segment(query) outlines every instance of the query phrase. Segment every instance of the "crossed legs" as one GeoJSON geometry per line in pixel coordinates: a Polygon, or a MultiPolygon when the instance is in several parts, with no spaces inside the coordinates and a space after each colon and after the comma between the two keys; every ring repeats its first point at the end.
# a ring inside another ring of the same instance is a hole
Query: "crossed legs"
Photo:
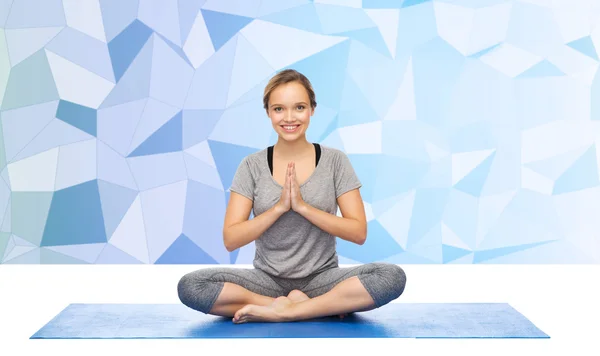
{"type": "Polygon", "coordinates": [[[253,321],[292,321],[337,315],[341,317],[345,314],[360,311],[366,311],[381,306],[398,297],[404,289],[406,279],[403,271],[398,266],[380,263],[372,263],[350,268],[334,268],[319,274],[300,290],[293,290],[285,296],[286,291],[269,276],[257,270],[218,268],[200,270],[188,274],[181,279],[178,286],[180,300],[186,305],[194,309],[209,314],[232,317],[235,324],[253,321]]]}
{"type": "Polygon", "coordinates": [[[233,323],[241,323],[253,321],[268,321],[272,322],[295,321],[321,317],[335,315],[341,315],[357,311],[369,310],[375,307],[375,302],[363,286],[357,277],[351,277],[341,282],[328,292],[320,296],[313,298],[309,298],[303,293],[307,299],[304,298],[297,292],[298,301],[294,302],[288,297],[277,298],[270,306],[264,306],[249,304],[237,311],[234,316],[233,323]]]}

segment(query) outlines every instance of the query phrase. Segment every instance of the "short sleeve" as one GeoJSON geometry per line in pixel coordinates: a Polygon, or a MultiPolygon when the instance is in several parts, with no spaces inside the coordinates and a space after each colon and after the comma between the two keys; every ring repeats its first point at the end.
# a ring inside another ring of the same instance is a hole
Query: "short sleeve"
{"type": "Polygon", "coordinates": [[[240,194],[248,198],[253,201],[254,199],[254,189],[255,185],[253,176],[252,175],[247,157],[242,160],[237,169],[233,178],[231,186],[229,190],[233,192],[240,194]]]}
{"type": "Polygon", "coordinates": [[[349,191],[361,187],[362,185],[349,159],[346,154],[345,154],[339,150],[334,164],[334,179],[336,195],[336,198],[349,191]]]}

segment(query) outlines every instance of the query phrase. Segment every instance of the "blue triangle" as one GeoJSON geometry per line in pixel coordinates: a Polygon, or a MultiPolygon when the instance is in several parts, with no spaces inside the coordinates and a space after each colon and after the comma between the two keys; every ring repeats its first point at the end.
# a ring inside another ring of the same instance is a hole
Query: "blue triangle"
{"type": "Polygon", "coordinates": [[[201,12],[204,18],[206,26],[211,38],[215,51],[217,51],[231,38],[254,19],[251,18],[225,13],[201,9],[201,12]]]}
{"type": "Polygon", "coordinates": [[[150,90],[154,41],[148,40],[144,45],[115,86],[101,104],[100,109],[127,103],[131,101],[148,98],[150,90]]]}
{"type": "Polygon", "coordinates": [[[194,68],[193,64],[192,64],[187,55],[182,49],[176,45],[170,40],[162,35],[158,33],[155,34],[160,38],[182,59],[188,63],[191,68],[194,68]]]}
{"type": "Polygon", "coordinates": [[[132,157],[156,154],[181,151],[183,138],[182,133],[182,111],[179,111],[176,115],[161,127],[137,147],[128,157],[132,157]]]}
{"type": "Polygon", "coordinates": [[[96,136],[97,134],[97,111],[94,109],[70,102],[64,100],[60,100],[57,110],[56,117],[57,118],[91,135],[96,136]]]}
{"type": "Polygon", "coordinates": [[[475,168],[459,181],[455,186],[456,189],[476,197],[480,196],[482,190],[488,176],[493,160],[495,156],[496,152],[493,152],[482,162],[475,168]]]}
{"type": "Polygon", "coordinates": [[[544,59],[543,60],[526,71],[517,76],[519,78],[533,78],[540,77],[557,76],[561,76],[565,74],[553,64],[548,61],[544,59]]]}
{"type": "Polygon", "coordinates": [[[314,5],[313,3],[309,3],[303,5],[291,7],[281,11],[274,12],[260,18],[262,20],[310,32],[318,33],[322,33],[322,29],[320,20],[314,5]]]}
{"type": "Polygon", "coordinates": [[[108,47],[115,76],[116,81],[119,81],[151,35],[153,31],[139,20],[134,20],[128,27],[112,40],[108,43],[108,47]]]}
{"type": "Polygon", "coordinates": [[[495,49],[499,47],[502,44],[500,43],[497,44],[492,46],[484,49],[469,56],[469,57],[474,58],[479,58],[486,54],[491,52],[495,49]]]}
{"type": "Polygon", "coordinates": [[[183,110],[183,148],[186,149],[194,145],[207,139],[223,113],[223,110],[183,110]]]}
{"type": "Polygon", "coordinates": [[[212,257],[191,241],[188,237],[183,234],[181,234],[161,256],[157,260],[154,264],[219,264],[212,257]]]}
{"type": "Polygon", "coordinates": [[[475,251],[473,263],[478,263],[487,260],[507,255],[512,253],[521,251],[541,245],[549,243],[555,241],[543,241],[534,243],[503,247],[486,250],[479,251],[475,251]]]}
{"type": "Polygon", "coordinates": [[[596,49],[590,36],[586,36],[580,39],[567,43],[567,45],[580,52],[596,60],[599,60],[596,49]]]}
{"type": "Polygon", "coordinates": [[[377,220],[373,220],[368,223],[368,236],[365,243],[362,246],[342,239],[337,239],[337,251],[339,255],[346,257],[359,262],[365,263],[377,261],[404,252],[402,248],[389,234],[381,225],[377,220]]]}
{"type": "Polygon", "coordinates": [[[403,8],[420,4],[431,1],[432,0],[404,0],[402,4],[402,8],[403,8]]]}
{"type": "Polygon", "coordinates": [[[253,148],[209,140],[207,140],[220,177],[224,188],[229,189],[236,171],[241,161],[247,156],[258,151],[257,149],[253,148]]]}
{"type": "Polygon", "coordinates": [[[460,258],[467,255],[473,251],[471,251],[460,248],[443,244],[442,247],[443,259],[443,263],[446,263],[460,258]]]}
{"type": "Polygon", "coordinates": [[[321,135],[319,139],[319,141],[323,141],[326,138],[333,132],[338,128],[338,116],[336,115],[331,121],[329,125],[326,129],[321,135]]]}
{"type": "Polygon", "coordinates": [[[114,232],[129,209],[129,208],[137,196],[138,192],[134,190],[114,184],[100,180],[98,180],[98,186],[101,199],[101,204],[105,225],[106,236],[111,236],[114,232]]]}
{"type": "Polygon", "coordinates": [[[554,185],[553,194],[558,194],[571,192],[593,187],[597,186],[600,183],[598,175],[598,170],[595,145],[592,145],[581,157],[556,180],[554,185]]]}
{"type": "Polygon", "coordinates": [[[86,182],[54,192],[45,228],[40,246],[49,246],[96,243],[107,242],[101,205],[98,185],[96,180],[86,182]]]}
{"type": "Polygon", "coordinates": [[[389,50],[378,28],[376,27],[354,30],[340,33],[336,33],[336,35],[346,36],[352,39],[360,42],[374,50],[390,58],[392,55],[389,50]]]}

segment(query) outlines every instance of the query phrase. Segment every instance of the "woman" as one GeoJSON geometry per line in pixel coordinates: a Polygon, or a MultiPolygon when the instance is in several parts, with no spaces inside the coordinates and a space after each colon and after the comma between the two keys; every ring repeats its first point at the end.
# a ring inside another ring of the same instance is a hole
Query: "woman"
{"type": "Polygon", "coordinates": [[[233,179],[223,228],[224,244],[229,252],[255,241],[256,251],[252,269],[220,267],[197,270],[183,276],[178,285],[179,298],[186,306],[208,314],[232,317],[234,323],[257,321],[293,321],[335,315],[342,317],[348,313],[371,310],[386,304],[400,296],[405,288],[406,278],[404,271],[396,265],[384,263],[372,263],[340,269],[336,249],[336,237],[361,245],[365,242],[367,234],[365,211],[359,190],[361,184],[345,154],[340,150],[307,142],[306,131],[317,104],[311,83],[304,75],[294,70],[285,70],[276,74],[266,86],[263,99],[264,107],[279,137],[276,144],[244,158],[233,179]],[[254,218],[249,220],[249,214],[254,208],[254,218]],[[343,217],[336,216],[338,205],[343,217]]]}

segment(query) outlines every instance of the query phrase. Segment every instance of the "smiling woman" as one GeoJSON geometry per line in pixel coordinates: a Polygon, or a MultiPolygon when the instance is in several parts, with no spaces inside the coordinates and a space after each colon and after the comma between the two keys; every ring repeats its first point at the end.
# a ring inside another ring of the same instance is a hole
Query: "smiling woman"
{"type": "Polygon", "coordinates": [[[223,230],[224,245],[230,252],[255,241],[256,253],[252,269],[239,269],[219,267],[203,269],[191,272],[182,277],[178,285],[179,300],[189,307],[207,314],[233,317],[235,323],[254,321],[293,321],[335,315],[342,317],[348,313],[370,310],[384,305],[403,294],[407,277],[400,266],[386,263],[372,263],[346,268],[339,267],[336,249],[336,237],[361,245],[367,240],[367,225],[364,206],[359,189],[362,185],[346,155],[341,150],[306,141],[306,132],[317,105],[314,91],[308,79],[297,71],[289,69],[277,73],[269,82],[264,91],[264,107],[278,136],[276,144],[245,157],[239,165],[230,188],[231,194],[226,213],[223,230]],[[342,217],[335,215],[339,207],[342,217]],[[252,210],[255,218],[248,219],[252,210]]]}
{"type": "Polygon", "coordinates": [[[315,109],[317,105],[314,91],[311,84],[307,78],[299,72],[292,70],[286,70],[281,72],[270,81],[266,87],[263,98],[263,104],[275,130],[280,136],[279,146],[283,146],[281,135],[290,134],[294,134],[294,136],[286,136],[284,140],[288,143],[288,147],[288,156],[299,147],[290,146],[289,143],[294,142],[298,145],[307,146],[305,142],[297,139],[305,134],[315,109]]]}

